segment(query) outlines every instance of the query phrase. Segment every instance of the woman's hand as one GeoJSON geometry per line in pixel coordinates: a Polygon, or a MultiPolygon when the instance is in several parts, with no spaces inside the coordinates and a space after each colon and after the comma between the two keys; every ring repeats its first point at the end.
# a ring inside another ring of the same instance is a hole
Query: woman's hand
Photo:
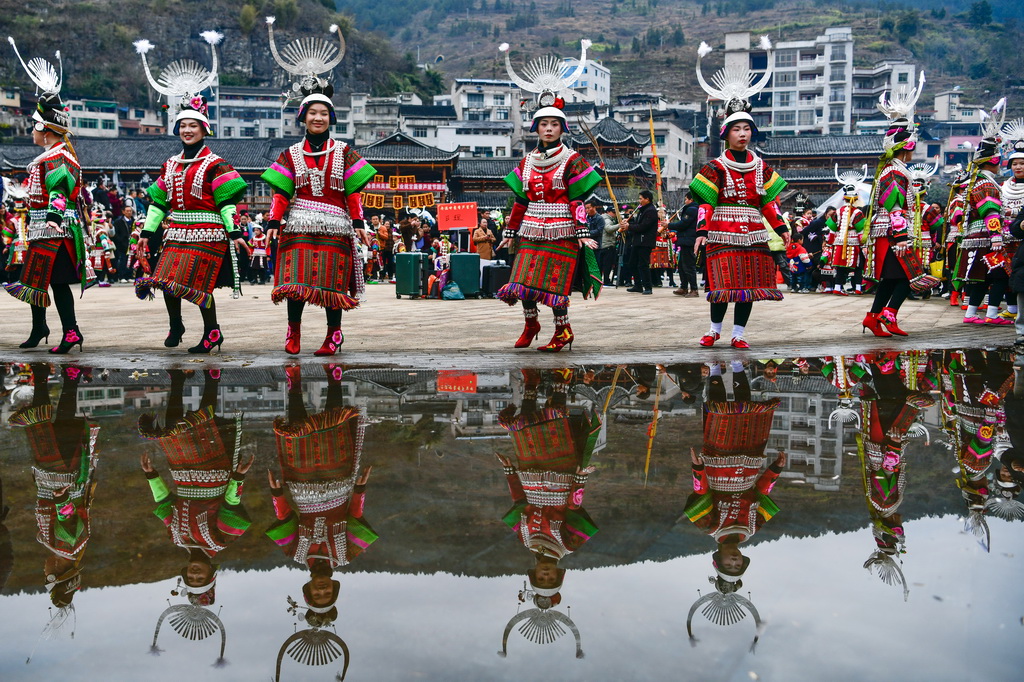
{"type": "Polygon", "coordinates": [[[510,237],[505,237],[500,243],[497,248],[500,249],[511,247],[513,243],[513,239],[510,237]]]}
{"type": "Polygon", "coordinates": [[[282,485],[281,480],[276,477],[270,469],[267,470],[268,483],[272,489],[281,489],[282,485]]]}
{"type": "Polygon", "coordinates": [[[694,245],[694,254],[697,255],[701,247],[704,246],[707,240],[706,237],[701,236],[696,238],[694,245]]]}
{"type": "Polygon", "coordinates": [[[692,464],[697,465],[702,465],[703,461],[692,446],[690,449],[691,460],[692,464]]]}
{"type": "Polygon", "coordinates": [[[510,460],[502,455],[497,453],[495,453],[496,458],[498,459],[502,466],[507,468],[511,466],[510,460]]]}
{"type": "Polygon", "coordinates": [[[242,461],[235,467],[235,472],[241,475],[245,475],[251,467],[254,462],[255,456],[251,455],[248,461],[242,461]]]}
{"type": "Polygon", "coordinates": [[[582,238],[578,240],[581,248],[585,246],[595,250],[599,247],[596,241],[590,238],[582,238]]]}
{"type": "Polygon", "coordinates": [[[245,253],[250,257],[252,252],[249,245],[244,238],[238,238],[233,240],[235,247],[239,253],[245,253]]]}
{"type": "Polygon", "coordinates": [[[356,485],[365,486],[370,476],[372,470],[372,466],[366,468],[362,475],[356,480],[356,485]]]}
{"type": "Polygon", "coordinates": [[[143,454],[140,458],[140,464],[143,471],[148,474],[153,472],[154,468],[152,465],[150,456],[147,454],[143,454]]]}
{"type": "Polygon", "coordinates": [[[135,257],[139,259],[140,261],[149,257],[150,253],[149,254],[148,237],[140,237],[135,247],[135,257]]]}

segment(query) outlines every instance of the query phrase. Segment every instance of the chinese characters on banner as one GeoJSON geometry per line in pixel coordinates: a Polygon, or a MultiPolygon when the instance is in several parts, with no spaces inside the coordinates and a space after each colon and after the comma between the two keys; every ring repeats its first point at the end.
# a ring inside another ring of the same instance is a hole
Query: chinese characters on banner
{"type": "Polygon", "coordinates": [[[477,203],[473,202],[463,203],[441,204],[437,205],[437,216],[438,226],[441,231],[463,228],[475,228],[478,222],[477,211],[477,203]]]}

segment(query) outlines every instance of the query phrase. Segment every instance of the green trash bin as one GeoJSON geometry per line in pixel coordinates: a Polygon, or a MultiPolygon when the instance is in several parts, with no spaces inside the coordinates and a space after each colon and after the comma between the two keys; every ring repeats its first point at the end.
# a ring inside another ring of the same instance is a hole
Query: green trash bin
{"type": "Polygon", "coordinates": [[[418,298],[423,295],[422,286],[422,272],[423,264],[426,260],[426,254],[418,252],[403,252],[396,254],[396,298],[400,299],[404,295],[410,298],[418,298]]]}
{"type": "Polygon", "coordinates": [[[450,278],[455,281],[464,296],[480,298],[481,294],[480,285],[481,272],[480,267],[480,256],[476,253],[458,253],[450,255],[450,278]]]}

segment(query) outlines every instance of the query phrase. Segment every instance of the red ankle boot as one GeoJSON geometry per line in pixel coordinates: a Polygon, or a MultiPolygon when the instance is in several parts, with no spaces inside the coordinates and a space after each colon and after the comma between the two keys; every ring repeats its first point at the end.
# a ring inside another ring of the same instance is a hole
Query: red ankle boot
{"type": "Polygon", "coordinates": [[[882,324],[878,318],[879,314],[868,312],[862,322],[863,329],[870,330],[877,337],[891,337],[892,335],[882,324]]]}
{"type": "Polygon", "coordinates": [[[519,338],[514,345],[515,348],[522,348],[529,347],[541,329],[541,326],[537,318],[526,318],[524,330],[519,338]]]}
{"type": "Polygon", "coordinates": [[[949,299],[949,306],[955,306],[959,305],[960,294],[956,291],[951,291],[949,299]]]}
{"type": "Polygon", "coordinates": [[[574,339],[574,335],[569,324],[564,325],[556,325],[556,330],[550,342],[543,346],[538,347],[537,351],[548,352],[558,352],[568,344],[570,351],[574,339]]]}
{"type": "Polygon", "coordinates": [[[327,334],[322,346],[318,350],[314,352],[314,356],[329,356],[335,354],[344,341],[344,336],[340,327],[328,327],[327,334]]]}
{"type": "Polygon", "coordinates": [[[286,336],[285,353],[292,355],[298,355],[300,352],[300,322],[289,322],[286,336]]]}
{"type": "Polygon", "coordinates": [[[906,336],[909,334],[898,326],[896,318],[897,310],[886,306],[878,316],[878,321],[882,323],[890,334],[902,336],[906,336]]]}

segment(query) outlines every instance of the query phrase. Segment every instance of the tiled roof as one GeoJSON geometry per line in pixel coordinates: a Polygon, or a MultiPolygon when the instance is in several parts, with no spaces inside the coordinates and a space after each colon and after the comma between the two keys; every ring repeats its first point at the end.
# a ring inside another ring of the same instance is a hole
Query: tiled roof
{"type": "Polygon", "coordinates": [[[882,136],[876,135],[801,135],[799,136],[773,136],[762,142],[757,144],[757,151],[766,158],[784,156],[825,156],[848,155],[880,155],[882,151],[882,136]]]}
{"type": "Polygon", "coordinates": [[[453,120],[457,118],[457,114],[455,108],[449,105],[403,105],[399,107],[399,116],[410,118],[449,119],[453,120]]]}
{"type": "Polygon", "coordinates": [[[491,210],[496,209],[503,210],[507,207],[509,199],[513,196],[510,190],[499,192],[458,192],[450,194],[450,201],[454,203],[468,203],[472,202],[477,204],[479,209],[484,209],[491,210]]]}
{"type": "MultiPolygon", "coordinates": [[[[589,127],[592,134],[597,140],[615,145],[622,144],[635,144],[642,147],[648,145],[651,137],[647,134],[631,131],[613,118],[607,117],[589,127]]],[[[570,126],[574,131],[570,136],[576,146],[591,144],[590,139],[578,124],[574,125],[571,121],[570,126]]]]}
{"type": "Polygon", "coordinates": [[[624,174],[634,174],[638,173],[643,175],[654,176],[655,174],[649,163],[638,159],[619,158],[607,158],[605,161],[605,171],[609,174],[615,175],[624,174]]]}
{"type": "Polygon", "coordinates": [[[515,169],[518,163],[518,158],[470,158],[460,159],[456,170],[452,175],[453,179],[458,178],[464,179],[473,178],[503,178],[515,169]]]}
{"type": "MultiPolygon", "coordinates": [[[[836,187],[839,187],[835,180],[835,173],[834,168],[785,168],[783,169],[776,169],[783,178],[788,182],[798,181],[809,182],[829,182],[836,183],[836,187]]],[[[862,170],[840,166],[840,172],[848,170],[862,170]]]]}
{"type": "Polygon", "coordinates": [[[459,151],[448,152],[426,145],[403,133],[396,132],[383,139],[357,151],[370,162],[432,161],[443,162],[452,161],[458,157],[459,151]]]}

